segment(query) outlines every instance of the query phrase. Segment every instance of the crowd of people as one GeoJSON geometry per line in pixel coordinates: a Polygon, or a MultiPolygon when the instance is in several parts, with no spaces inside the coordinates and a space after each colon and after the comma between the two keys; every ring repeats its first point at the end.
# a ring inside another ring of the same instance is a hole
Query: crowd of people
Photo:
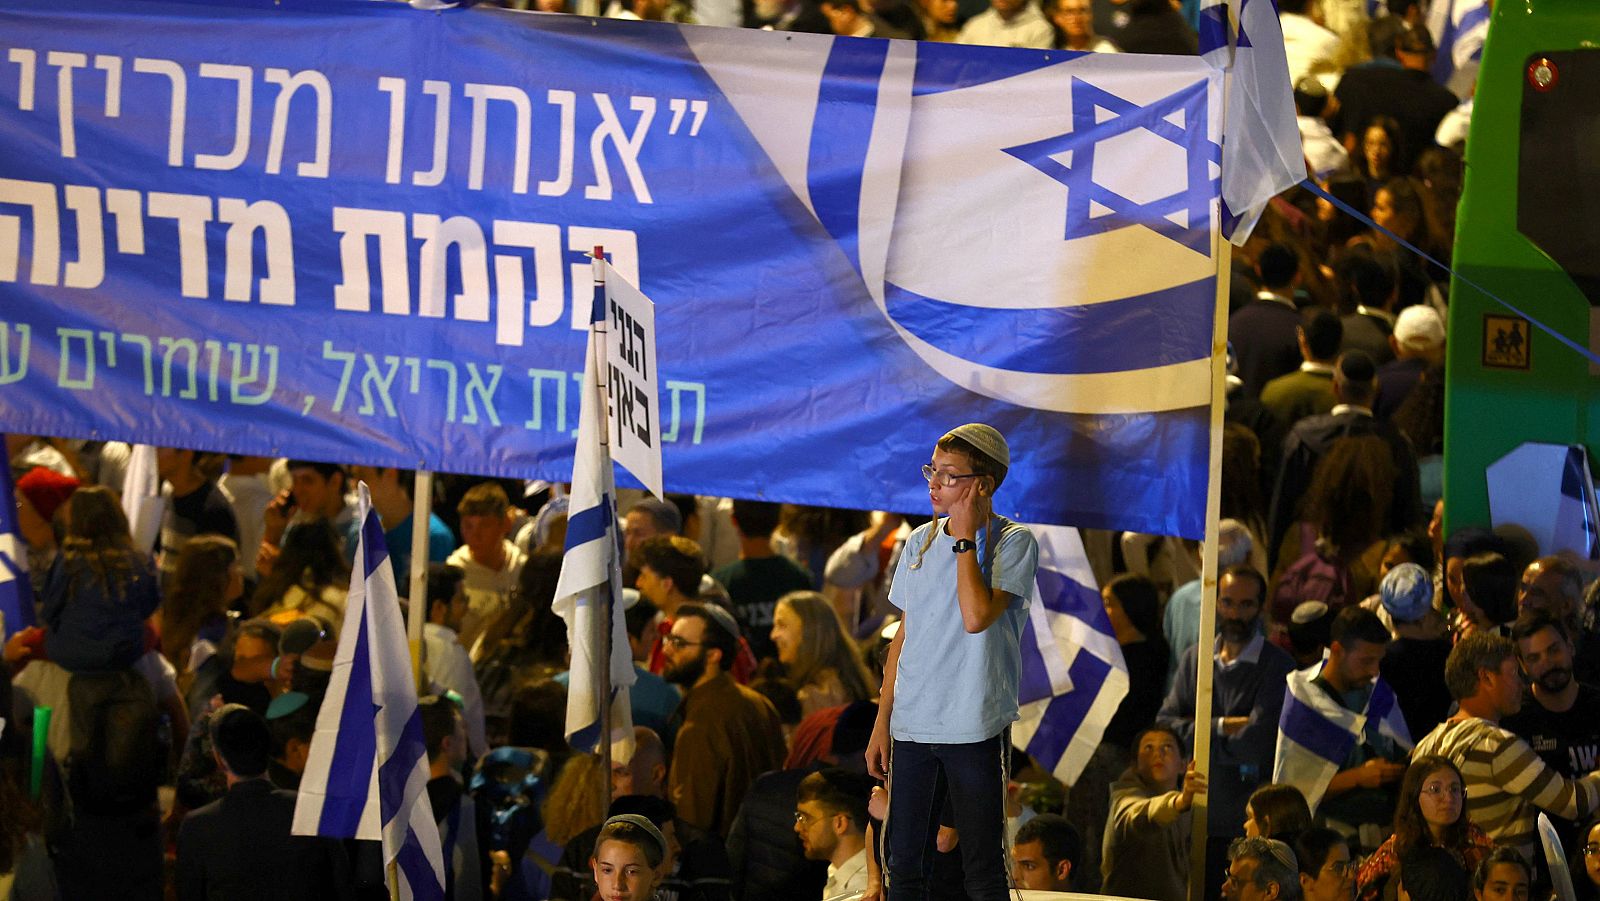
{"type": "MultiPolygon", "coordinates": [[[[928,516],[688,496],[624,497],[626,624],[638,676],[631,693],[636,751],[611,769],[564,741],[568,654],[565,623],[552,611],[567,522],[562,486],[440,475],[427,524],[413,523],[413,474],[369,466],[158,449],[161,521],[131,521],[119,497],[133,450],[124,444],[10,435],[7,448],[39,626],[8,633],[0,742],[0,899],[388,897],[377,843],[292,836],[290,825],[337,647],[356,542],[355,482],[367,483],[406,603],[424,605],[422,720],[450,897],[632,901],[909,897],[884,881],[882,853],[918,856],[918,897],[967,897],[964,869],[989,865],[996,847],[962,831],[943,783],[925,823],[884,833],[887,719],[894,685],[951,677],[925,656],[908,672],[898,655],[904,596],[890,593],[904,556],[930,560],[928,516]],[[426,595],[408,597],[412,533],[426,529],[426,595]],[[35,735],[44,742],[40,778],[31,785],[35,735]]],[[[1308,174],[1326,193],[1368,213],[1376,229],[1301,188],[1276,197],[1233,262],[1217,618],[1211,723],[1194,722],[1201,592],[1197,544],[1180,538],[1084,530],[1084,541],[1130,683],[1083,774],[1066,786],[1017,749],[1001,746],[1005,832],[1001,863],[1015,887],[1179,900],[1199,878],[1212,898],[1524,898],[1546,894],[1554,877],[1535,828],[1541,810],[1555,821],[1580,898],[1600,897],[1600,598],[1592,571],[1517,531],[1442,530],[1445,273],[1399,244],[1407,241],[1448,264],[1471,101],[1430,78],[1435,49],[1420,0],[1278,0],[1308,174]],[[1334,705],[1364,715],[1383,682],[1417,746],[1412,749],[1369,717],[1338,771],[1323,782],[1273,783],[1285,682],[1298,671],[1334,705]],[[1191,816],[1201,798],[1208,817],[1204,873],[1190,869],[1191,816]],[[1209,769],[1188,760],[1197,727],[1211,731],[1209,769]]],[[[543,11],[837,34],[1104,52],[1195,53],[1199,0],[611,0],[536,0],[543,11]]],[[[945,697],[902,692],[894,716],[935,720],[945,697]]],[[[926,467],[931,492],[963,477],[926,467]]]]}

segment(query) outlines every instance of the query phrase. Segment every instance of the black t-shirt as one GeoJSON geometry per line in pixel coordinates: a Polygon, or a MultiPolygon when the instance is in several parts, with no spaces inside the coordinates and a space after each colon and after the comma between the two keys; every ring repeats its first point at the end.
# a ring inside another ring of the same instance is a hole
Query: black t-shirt
{"type": "Polygon", "coordinates": [[[1393,690],[1413,740],[1419,740],[1430,732],[1448,715],[1452,700],[1443,678],[1444,667],[1451,649],[1450,641],[1444,638],[1432,640],[1401,638],[1390,642],[1380,666],[1381,675],[1393,690]]]}
{"type": "Polygon", "coordinates": [[[1530,696],[1525,699],[1520,713],[1502,720],[1503,727],[1526,740],[1548,766],[1568,777],[1578,777],[1600,768],[1600,689],[1580,684],[1577,700],[1571,709],[1560,713],[1551,712],[1530,696]]]}
{"type": "Polygon", "coordinates": [[[779,598],[792,591],[810,590],[813,586],[810,573],[783,554],[769,557],[742,559],[719,568],[711,574],[728,592],[731,604],[754,654],[759,658],[775,657],[775,648],[770,638],[774,609],[779,598]]]}

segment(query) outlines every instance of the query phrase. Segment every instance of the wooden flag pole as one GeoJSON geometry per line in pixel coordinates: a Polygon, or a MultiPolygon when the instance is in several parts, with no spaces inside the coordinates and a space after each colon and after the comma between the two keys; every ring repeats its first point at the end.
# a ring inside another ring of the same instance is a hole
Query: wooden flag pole
{"type": "Polygon", "coordinates": [[[430,605],[427,591],[433,475],[430,470],[418,469],[414,475],[410,570],[408,574],[395,574],[397,578],[409,578],[409,594],[408,639],[411,650],[414,675],[419,695],[425,692],[427,687],[422,665],[422,651],[423,627],[428,618],[430,605]]]}
{"type": "MultiPolygon", "coordinates": [[[[1226,374],[1228,311],[1231,269],[1231,243],[1223,236],[1219,219],[1213,227],[1213,252],[1217,265],[1211,370],[1210,440],[1204,539],[1202,546],[1202,600],[1196,648],[1197,676],[1193,758],[1198,771],[1207,775],[1209,789],[1213,677],[1214,668],[1211,664],[1215,631],[1216,601],[1219,583],[1218,554],[1223,423],[1226,406],[1226,374]]],[[[1208,794],[1195,795],[1192,810],[1192,839],[1188,901],[1202,901],[1205,895],[1208,794]]]]}
{"type": "MultiPolygon", "coordinates": [[[[596,376],[596,399],[598,406],[598,427],[602,466],[611,467],[609,441],[611,424],[608,401],[607,320],[605,313],[605,259],[603,246],[596,245],[593,251],[594,305],[600,316],[591,315],[590,347],[596,376]]],[[[616,599],[610,596],[610,572],[602,596],[606,599],[600,616],[594,617],[599,634],[593,646],[600,649],[597,686],[600,730],[599,749],[602,760],[602,772],[607,775],[601,781],[600,815],[602,820],[609,808],[612,762],[611,746],[612,714],[610,672],[612,618],[616,599]]],[[[601,497],[601,502],[611,507],[606,513],[615,524],[614,498],[601,497]]],[[[620,564],[613,555],[610,566],[613,570],[620,564]]]]}

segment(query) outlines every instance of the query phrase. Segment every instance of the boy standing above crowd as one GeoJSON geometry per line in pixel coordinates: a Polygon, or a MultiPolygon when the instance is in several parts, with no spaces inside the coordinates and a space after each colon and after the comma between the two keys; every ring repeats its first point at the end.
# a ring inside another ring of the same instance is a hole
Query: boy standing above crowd
{"type": "Polygon", "coordinates": [[[889,901],[927,898],[940,814],[947,804],[954,812],[968,896],[979,901],[1007,897],[1004,797],[1008,749],[1007,728],[1017,718],[1021,635],[1038,559],[1038,543],[1025,527],[993,514],[991,498],[1010,469],[1009,445],[997,430],[984,424],[966,424],[940,438],[923,472],[936,518],[910,534],[891,586],[890,601],[905,613],[887,658],[878,719],[867,753],[868,774],[889,778],[889,813],[886,826],[889,901]]]}

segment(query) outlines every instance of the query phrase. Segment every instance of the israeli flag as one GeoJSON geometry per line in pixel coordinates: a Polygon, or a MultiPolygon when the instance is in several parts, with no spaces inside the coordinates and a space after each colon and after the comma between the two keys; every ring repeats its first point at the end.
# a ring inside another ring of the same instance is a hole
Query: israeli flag
{"type": "Polygon", "coordinates": [[[1127,666],[1107,616],[1077,529],[1066,527],[1029,525],[1039,544],[1039,558],[1035,590],[1021,642],[1022,672],[1019,690],[1020,717],[1012,731],[1012,742],[1067,785],[1074,783],[1101,742],[1104,730],[1129,690],[1127,666]]]}
{"type": "Polygon", "coordinates": [[[1569,550],[1589,560],[1600,560],[1600,513],[1586,447],[1582,445],[1568,446],[1563,468],[1550,548],[1557,550],[1569,550]]]}
{"type": "MultiPolygon", "coordinates": [[[[552,609],[567,622],[570,669],[565,735],[572,747],[589,752],[598,752],[602,738],[602,703],[611,704],[611,747],[614,760],[626,761],[632,757],[633,741],[629,688],[636,680],[622,607],[620,536],[616,519],[614,473],[604,440],[607,432],[600,420],[601,412],[598,400],[597,351],[592,342],[586,356],[564,557],[552,609]],[[611,615],[608,699],[600,696],[601,673],[608,660],[596,640],[608,609],[611,615]]],[[[602,304],[596,304],[593,326],[605,315],[602,304]]]]}
{"type": "Polygon", "coordinates": [[[20,536],[15,498],[9,461],[0,453],[0,461],[6,464],[0,472],[0,624],[3,628],[3,639],[8,639],[17,632],[35,624],[34,600],[28,566],[28,549],[20,536]]]}
{"type": "Polygon", "coordinates": [[[1432,73],[1436,81],[1445,86],[1463,100],[1470,96],[1477,74],[1488,29],[1491,10],[1488,0],[1433,0],[1429,10],[1427,26],[1437,49],[1432,73]]]}
{"type": "Polygon", "coordinates": [[[1297,128],[1284,42],[1275,5],[1269,0],[1201,0],[1199,41],[1202,58],[1224,73],[1227,100],[1223,142],[1222,231],[1234,244],[1243,244],[1270,199],[1305,179],[1306,167],[1297,128]]]}
{"type": "Polygon", "coordinates": [[[1359,713],[1346,709],[1322,689],[1312,683],[1325,663],[1291,673],[1288,679],[1280,722],[1272,782],[1292,784],[1301,791],[1311,808],[1316,809],[1334,775],[1338,773],[1359,741],[1368,722],[1377,722],[1379,732],[1407,749],[1415,747],[1391,687],[1380,677],[1375,681],[1365,710],[1359,713]]]}
{"type": "Polygon", "coordinates": [[[385,861],[398,863],[400,899],[443,901],[445,880],[441,843],[426,790],[429,769],[408,640],[382,527],[364,483],[358,485],[358,514],[362,523],[348,598],[331,679],[319,715],[299,793],[291,832],[295,834],[382,841],[385,861]]]}

